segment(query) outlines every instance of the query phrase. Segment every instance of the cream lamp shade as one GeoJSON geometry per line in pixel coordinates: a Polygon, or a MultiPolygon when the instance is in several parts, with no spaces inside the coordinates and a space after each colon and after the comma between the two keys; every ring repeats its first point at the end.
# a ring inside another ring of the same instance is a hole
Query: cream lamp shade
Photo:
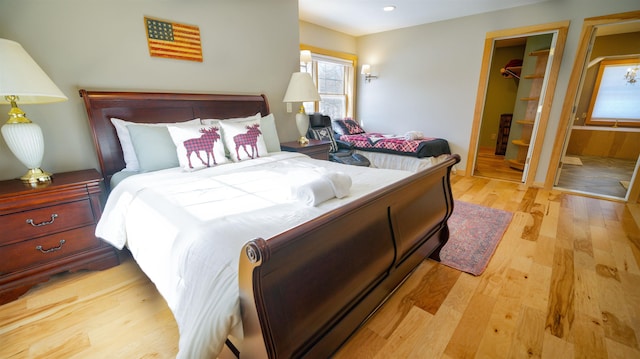
{"type": "Polygon", "coordinates": [[[310,74],[302,72],[297,72],[292,74],[287,90],[284,97],[283,102],[289,102],[287,103],[297,102],[301,103],[299,111],[296,115],[296,123],[300,136],[299,143],[304,144],[309,142],[306,136],[309,126],[309,119],[304,109],[303,102],[320,101],[321,99],[317,91],[316,87],[310,74]]]}
{"type": "Polygon", "coordinates": [[[5,39],[0,39],[0,104],[5,103],[10,104],[9,119],[2,127],[1,131],[5,141],[12,152],[29,170],[21,179],[26,182],[35,183],[50,181],[50,174],[40,169],[41,164],[44,153],[44,144],[42,131],[38,125],[30,121],[16,104],[33,104],[57,102],[67,100],[67,98],[29,55],[19,43],[5,39]]]}

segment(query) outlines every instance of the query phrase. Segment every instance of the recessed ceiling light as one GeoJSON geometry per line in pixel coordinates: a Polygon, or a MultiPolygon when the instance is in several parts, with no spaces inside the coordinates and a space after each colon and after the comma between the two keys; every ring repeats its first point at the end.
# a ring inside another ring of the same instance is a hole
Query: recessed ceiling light
{"type": "Polygon", "coordinates": [[[388,6],[383,7],[383,10],[386,12],[394,11],[396,8],[396,6],[392,5],[388,6]]]}

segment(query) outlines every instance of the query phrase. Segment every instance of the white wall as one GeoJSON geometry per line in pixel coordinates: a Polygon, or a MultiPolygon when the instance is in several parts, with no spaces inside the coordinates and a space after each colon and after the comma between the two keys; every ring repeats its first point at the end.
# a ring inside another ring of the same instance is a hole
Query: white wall
{"type": "Polygon", "coordinates": [[[457,166],[463,170],[466,166],[485,37],[487,32],[566,20],[571,22],[539,166],[534,182],[540,184],[544,182],[550,159],[565,94],[575,55],[584,18],[636,10],[640,9],[640,5],[637,0],[556,0],[533,5],[365,36],[357,38],[357,53],[360,64],[367,63],[372,64],[372,73],[380,77],[366,84],[359,78],[357,109],[358,116],[366,128],[375,131],[401,133],[408,130],[419,130],[430,136],[442,137],[449,140],[452,151],[461,155],[463,164],[457,166]]]}
{"type": "MultiPolygon", "coordinates": [[[[22,106],[28,117],[43,128],[46,152],[42,168],[55,172],[91,168],[99,168],[84,108],[78,93],[78,89],[221,93],[266,93],[277,120],[278,133],[282,140],[295,140],[297,131],[294,124],[294,114],[286,113],[282,99],[291,74],[298,69],[299,49],[298,11],[297,0],[215,0],[135,0],[60,0],[52,1],[30,0],[0,0],[0,37],[19,42],[67,96],[70,100],[62,103],[22,106]],[[204,59],[202,63],[149,57],[144,22],[144,15],[199,26],[204,59]]],[[[0,179],[16,178],[27,171],[8,149],[4,141],[0,139],[0,179]]],[[[1,105],[0,114],[8,112],[9,106],[1,105]]],[[[0,115],[2,123],[8,118],[0,115]]]]}

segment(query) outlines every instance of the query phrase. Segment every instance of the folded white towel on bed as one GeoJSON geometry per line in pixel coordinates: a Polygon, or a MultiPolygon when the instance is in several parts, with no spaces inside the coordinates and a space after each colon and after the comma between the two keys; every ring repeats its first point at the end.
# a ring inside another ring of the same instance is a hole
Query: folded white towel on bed
{"type": "Polygon", "coordinates": [[[417,140],[422,139],[424,138],[424,134],[420,131],[408,131],[404,136],[406,140],[417,140]]]}
{"type": "Polygon", "coordinates": [[[317,169],[311,169],[307,171],[297,171],[291,174],[290,180],[291,184],[291,193],[293,198],[310,206],[315,206],[332,198],[342,198],[348,196],[352,183],[350,175],[340,172],[329,171],[319,168],[317,169]]]}
{"type": "Polygon", "coordinates": [[[352,182],[350,176],[342,172],[328,172],[324,174],[324,178],[328,179],[332,186],[333,191],[336,198],[341,198],[345,197],[349,195],[352,182]]]}
{"type": "Polygon", "coordinates": [[[293,198],[310,206],[315,206],[331,198],[335,197],[331,183],[323,178],[319,177],[318,178],[292,186],[292,194],[293,198]]]}

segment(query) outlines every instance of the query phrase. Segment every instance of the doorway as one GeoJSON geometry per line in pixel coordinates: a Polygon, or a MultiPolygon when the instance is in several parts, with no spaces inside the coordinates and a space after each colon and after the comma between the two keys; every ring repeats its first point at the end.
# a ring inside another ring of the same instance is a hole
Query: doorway
{"type": "Polygon", "coordinates": [[[472,175],[494,178],[517,182],[532,183],[537,166],[552,100],[569,23],[569,21],[493,32],[487,34],[486,38],[469,153],[466,172],[472,175]]]}
{"type": "Polygon", "coordinates": [[[596,78],[604,63],[622,61],[640,62],[640,55],[636,44],[640,38],[640,11],[624,13],[585,19],[580,42],[566,95],[556,139],[551,157],[550,167],[545,182],[545,188],[555,188],[600,197],[637,202],[640,191],[638,169],[640,165],[640,127],[623,123],[619,125],[617,120],[612,120],[608,123],[592,115],[594,95],[597,91],[596,78]],[[632,45],[626,46],[630,39],[632,45]]]}

